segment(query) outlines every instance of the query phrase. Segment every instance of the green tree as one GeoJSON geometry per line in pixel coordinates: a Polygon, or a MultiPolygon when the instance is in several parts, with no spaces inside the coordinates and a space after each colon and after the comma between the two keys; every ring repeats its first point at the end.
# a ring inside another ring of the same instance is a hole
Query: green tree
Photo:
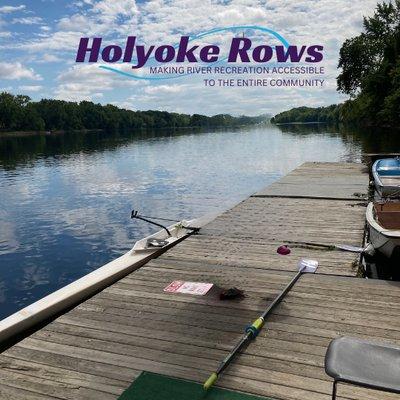
{"type": "Polygon", "coordinates": [[[372,74],[376,73],[380,68],[383,62],[388,49],[393,46],[393,40],[399,31],[400,23],[400,0],[395,0],[394,2],[384,3],[378,3],[374,15],[370,17],[365,17],[363,22],[364,32],[358,36],[345,41],[340,49],[338,66],[342,71],[337,78],[338,90],[349,95],[354,95],[360,90],[372,74]]]}
{"type": "Polygon", "coordinates": [[[85,101],[79,103],[50,99],[43,99],[38,102],[32,102],[28,96],[20,95],[13,95],[4,91],[0,96],[0,130],[33,130],[37,131],[50,130],[61,130],[65,131],[87,129],[98,129],[115,132],[120,131],[128,131],[134,129],[161,128],[224,126],[233,126],[241,124],[252,124],[260,121],[266,117],[233,117],[227,114],[222,114],[212,117],[197,114],[189,115],[154,110],[144,111],[135,111],[122,109],[110,104],[104,106],[85,101]]]}
{"type": "Polygon", "coordinates": [[[25,130],[44,131],[45,129],[45,124],[38,111],[34,103],[29,103],[25,107],[21,117],[20,126],[21,129],[25,130]]]}
{"type": "Polygon", "coordinates": [[[23,95],[19,95],[15,96],[11,94],[3,91],[0,95],[0,129],[16,130],[20,129],[22,117],[23,117],[24,109],[29,103],[31,99],[27,96],[23,95]]]}
{"type": "Polygon", "coordinates": [[[317,121],[355,123],[365,125],[374,125],[397,126],[400,122],[400,0],[378,3],[374,15],[364,18],[363,25],[363,32],[359,35],[344,42],[340,50],[338,67],[342,69],[337,79],[337,89],[351,98],[342,105],[316,109],[298,108],[274,116],[273,122],[317,121]]]}

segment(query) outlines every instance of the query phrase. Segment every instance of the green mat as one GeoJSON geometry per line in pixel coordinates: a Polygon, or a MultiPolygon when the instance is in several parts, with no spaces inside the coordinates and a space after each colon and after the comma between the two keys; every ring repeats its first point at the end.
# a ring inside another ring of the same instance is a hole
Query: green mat
{"type": "Polygon", "coordinates": [[[269,400],[258,396],[250,395],[214,387],[205,393],[202,384],[190,381],[182,380],[148,372],[142,372],[138,378],[131,384],[119,398],[119,400],[198,400],[202,399],[207,400],[269,400]]]}

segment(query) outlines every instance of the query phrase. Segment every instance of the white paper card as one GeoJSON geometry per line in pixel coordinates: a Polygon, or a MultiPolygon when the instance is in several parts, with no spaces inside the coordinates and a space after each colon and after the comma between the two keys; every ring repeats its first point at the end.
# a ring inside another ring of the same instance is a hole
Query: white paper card
{"type": "Polygon", "coordinates": [[[174,281],[164,289],[165,292],[174,293],[181,293],[195,295],[204,295],[210,290],[213,285],[212,283],[193,282],[183,281],[174,281]]]}

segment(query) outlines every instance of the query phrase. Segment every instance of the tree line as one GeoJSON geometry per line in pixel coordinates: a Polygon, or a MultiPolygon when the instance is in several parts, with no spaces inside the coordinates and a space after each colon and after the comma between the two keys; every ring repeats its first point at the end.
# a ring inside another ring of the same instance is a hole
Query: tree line
{"type": "Polygon", "coordinates": [[[344,42],[339,53],[339,67],[342,71],[337,78],[337,91],[349,95],[350,99],[342,104],[318,108],[300,107],[278,114],[271,120],[276,123],[295,122],[329,122],[352,123],[368,126],[379,126],[398,127],[400,122],[400,0],[378,3],[374,14],[370,17],[365,17],[363,21],[363,32],[359,35],[344,42]]]}
{"type": "Polygon", "coordinates": [[[298,107],[278,114],[274,116],[271,120],[272,123],[309,123],[313,122],[328,123],[336,123],[339,119],[341,105],[332,105],[331,106],[314,108],[308,107],[298,107]]]}
{"type": "Polygon", "coordinates": [[[204,115],[196,114],[191,115],[161,111],[135,111],[119,108],[111,104],[103,105],[88,101],[72,102],[50,99],[43,99],[37,102],[32,101],[30,97],[25,95],[15,95],[4,91],[0,95],[0,131],[63,131],[86,130],[101,130],[115,132],[135,129],[192,127],[228,127],[260,123],[266,120],[266,116],[252,117],[245,116],[235,117],[228,114],[221,114],[209,117],[204,115]]]}

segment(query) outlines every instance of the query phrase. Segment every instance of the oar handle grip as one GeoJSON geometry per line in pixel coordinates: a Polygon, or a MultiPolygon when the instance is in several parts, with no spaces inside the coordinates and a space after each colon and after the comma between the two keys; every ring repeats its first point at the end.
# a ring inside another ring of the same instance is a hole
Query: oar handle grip
{"type": "Polygon", "coordinates": [[[203,387],[206,391],[207,390],[212,386],[214,385],[218,378],[218,377],[217,373],[213,372],[205,382],[203,385],[203,387]]]}

